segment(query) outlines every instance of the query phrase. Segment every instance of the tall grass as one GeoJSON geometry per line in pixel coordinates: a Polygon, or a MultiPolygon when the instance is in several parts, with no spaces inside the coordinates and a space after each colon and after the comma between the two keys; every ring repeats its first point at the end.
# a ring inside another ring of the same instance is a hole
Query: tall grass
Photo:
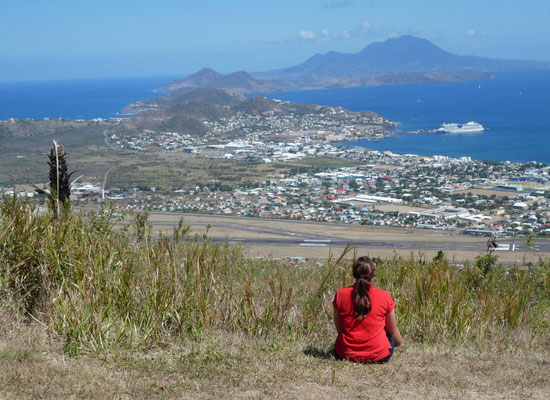
{"type": "MultiPolygon", "coordinates": [[[[38,213],[29,202],[10,196],[0,202],[0,300],[2,307],[48,325],[55,335],[62,338],[66,353],[101,352],[118,348],[146,348],[176,343],[184,339],[200,341],[212,331],[236,332],[262,337],[278,337],[327,343],[334,339],[332,324],[332,300],[336,289],[351,284],[351,262],[356,255],[352,248],[322,263],[292,265],[280,260],[262,260],[247,258],[240,247],[212,244],[205,238],[190,235],[182,221],[171,235],[154,240],[143,234],[144,218],[136,219],[135,229],[114,229],[119,222],[108,208],[89,214],[68,213],[63,219],[53,219],[38,213]]],[[[483,345],[498,341],[508,346],[535,345],[550,349],[550,265],[544,261],[529,271],[499,267],[493,259],[490,269],[472,265],[460,270],[450,266],[444,256],[431,260],[412,256],[406,259],[396,256],[388,260],[377,260],[376,286],[389,290],[396,300],[399,325],[407,340],[432,343],[469,343],[483,345]]]]}

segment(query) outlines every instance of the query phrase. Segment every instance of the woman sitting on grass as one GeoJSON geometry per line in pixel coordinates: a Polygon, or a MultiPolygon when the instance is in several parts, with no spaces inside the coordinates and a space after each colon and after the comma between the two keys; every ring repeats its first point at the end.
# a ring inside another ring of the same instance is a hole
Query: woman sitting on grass
{"type": "Polygon", "coordinates": [[[353,275],[355,279],[355,285],[338,290],[333,301],[334,309],[334,321],[338,334],[334,348],[337,358],[346,359],[351,361],[368,363],[373,362],[381,363],[386,362],[391,358],[395,346],[403,345],[403,340],[396,321],[395,304],[389,292],[377,288],[372,284],[372,280],[375,276],[375,263],[368,257],[360,257],[353,263],[353,275]]]}

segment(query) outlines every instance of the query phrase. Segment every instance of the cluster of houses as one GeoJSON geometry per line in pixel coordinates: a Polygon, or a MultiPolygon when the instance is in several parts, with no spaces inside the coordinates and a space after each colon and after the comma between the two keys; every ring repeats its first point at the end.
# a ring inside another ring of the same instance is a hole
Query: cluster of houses
{"type": "Polygon", "coordinates": [[[271,112],[266,112],[258,114],[250,114],[239,112],[228,118],[223,118],[217,121],[206,121],[205,125],[213,132],[222,137],[239,136],[251,132],[255,135],[266,136],[285,136],[294,132],[316,132],[324,137],[333,136],[343,138],[355,136],[368,136],[387,133],[387,128],[396,125],[380,116],[367,116],[340,108],[328,108],[327,113],[315,113],[303,114],[287,113],[282,115],[271,112]],[[334,118],[334,114],[338,114],[338,118],[334,118]]]}
{"type": "Polygon", "coordinates": [[[444,230],[461,230],[473,235],[522,235],[531,233],[550,234],[550,213],[549,168],[541,165],[474,161],[469,158],[428,157],[412,155],[404,155],[353,148],[336,148],[336,152],[343,157],[361,162],[359,166],[313,173],[306,172],[281,174],[255,183],[254,187],[236,185],[229,191],[217,190],[207,185],[181,189],[174,193],[133,191],[117,204],[122,208],[174,212],[195,212],[373,225],[444,230]]]}
{"type": "Polygon", "coordinates": [[[197,144],[197,140],[189,134],[185,134],[174,132],[158,132],[148,129],[141,131],[130,136],[124,135],[119,136],[115,133],[111,133],[109,136],[110,145],[116,148],[133,151],[140,152],[152,149],[169,151],[188,147],[192,147],[197,144]]]}
{"type": "MultiPolygon", "coordinates": [[[[106,193],[98,186],[87,184],[74,185],[73,196],[75,201],[112,199],[120,208],[183,212],[196,212],[348,223],[445,230],[461,230],[474,235],[519,235],[533,233],[550,234],[550,167],[535,163],[473,161],[470,157],[425,156],[368,150],[361,147],[345,147],[331,141],[337,139],[349,139],[355,135],[372,136],[385,131],[388,121],[352,113],[336,120],[320,114],[288,115],[281,116],[270,113],[255,115],[238,113],[232,117],[214,122],[205,122],[210,132],[199,138],[180,133],[145,130],[133,136],[109,135],[110,145],[135,151],[146,151],[154,148],[195,157],[236,159],[268,163],[319,157],[345,159],[357,166],[332,170],[289,169],[286,173],[258,178],[253,184],[218,187],[204,183],[192,188],[181,187],[172,192],[148,190],[111,190],[106,193]],[[232,132],[238,132],[241,138],[223,142],[212,139],[231,136],[232,132]]],[[[32,197],[33,191],[24,192],[32,197]]]]}
{"type": "Polygon", "coordinates": [[[108,134],[110,144],[116,148],[138,152],[151,151],[173,151],[211,158],[251,158],[269,160],[301,158],[314,155],[314,153],[308,153],[308,149],[301,154],[296,151],[291,151],[305,142],[322,142],[353,140],[362,137],[381,137],[391,134],[387,129],[395,126],[395,124],[379,116],[368,116],[338,108],[327,108],[337,114],[339,118],[321,113],[305,114],[296,114],[292,113],[281,115],[270,112],[251,114],[239,112],[232,116],[213,121],[202,121],[207,128],[206,134],[193,136],[188,134],[147,129],[130,134],[121,135],[114,132],[108,134]],[[288,149],[265,147],[269,143],[278,143],[287,138],[294,139],[283,144],[288,149]]]}

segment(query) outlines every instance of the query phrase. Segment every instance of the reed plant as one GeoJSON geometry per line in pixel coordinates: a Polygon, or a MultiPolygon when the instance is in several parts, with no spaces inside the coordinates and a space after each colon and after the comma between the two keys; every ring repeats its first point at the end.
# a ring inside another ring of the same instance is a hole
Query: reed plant
{"type": "MultiPolygon", "coordinates": [[[[0,201],[0,301],[3,308],[49,326],[53,336],[63,339],[65,352],[72,355],[84,352],[100,353],[121,348],[144,349],[191,341],[200,341],[213,332],[228,332],[261,338],[281,338],[312,343],[330,343],[335,335],[332,325],[332,299],[337,289],[352,283],[351,264],[356,255],[356,249],[348,248],[341,254],[320,262],[314,260],[296,265],[283,260],[248,258],[241,247],[213,244],[205,237],[191,235],[182,220],[171,234],[150,240],[146,215],[141,215],[123,229],[114,229],[121,221],[108,206],[91,213],[69,213],[59,220],[40,213],[26,200],[11,196],[0,201]]],[[[528,270],[502,268],[494,259],[491,268],[481,268],[474,263],[459,269],[450,265],[444,254],[431,261],[420,255],[407,258],[376,259],[377,269],[376,285],[390,291],[396,301],[399,325],[407,340],[414,342],[489,345],[499,342],[510,348],[528,345],[550,347],[550,264],[542,261],[528,270]]]]}

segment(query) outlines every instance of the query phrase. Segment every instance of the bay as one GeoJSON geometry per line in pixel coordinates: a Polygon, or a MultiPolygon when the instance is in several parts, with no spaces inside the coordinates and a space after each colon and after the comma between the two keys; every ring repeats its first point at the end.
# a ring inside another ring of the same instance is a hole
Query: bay
{"type": "Polygon", "coordinates": [[[377,141],[362,140],[355,142],[345,142],[340,145],[357,145],[375,150],[424,155],[442,155],[454,157],[468,156],[477,159],[523,162],[536,161],[550,164],[550,70],[498,72],[493,79],[480,80],[456,83],[444,83],[420,85],[405,85],[300,91],[269,94],[269,97],[293,102],[339,106],[355,111],[364,110],[374,111],[393,121],[400,122],[398,129],[412,131],[423,129],[437,129],[445,122],[465,123],[471,120],[480,123],[487,129],[481,133],[459,134],[430,133],[418,134],[399,134],[377,141]]]}
{"type": "MultiPolygon", "coordinates": [[[[400,123],[398,129],[412,131],[420,129],[437,129],[444,122],[464,123],[470,121],[480,122],[487,130],[477,134],[397,134],[377,142],[365,140],[342,143],[340,145],[357,145],[377,150],[424,155],[470,156],[475,159],[504,160],[521,162],[536,161],[550,164],[550,71],[541,70],[496,73],[494,79],[454,83],[419,85],[405,85],[300,91],[267,94],[268,97],[297,102],[344,107],[354,111],[371,110],[379,113],[389,119],[400,123]]],[[[0,83],[0,119],[17,118],[113,118],[127,103],[159,96],[152,90],[174,77],[147,77],[143,78],[130,78],[34,82],[0,83]]]]}

